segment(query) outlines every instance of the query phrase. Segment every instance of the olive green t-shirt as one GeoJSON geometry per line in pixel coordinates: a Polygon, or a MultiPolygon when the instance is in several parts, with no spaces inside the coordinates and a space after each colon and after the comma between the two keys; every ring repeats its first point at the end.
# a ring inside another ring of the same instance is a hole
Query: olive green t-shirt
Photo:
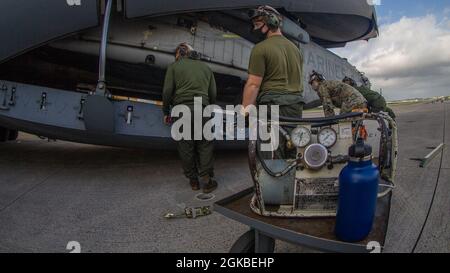
{"type": "Polygon", "coordinates": [[[202,97],[203,106],[216,103],[216,84],[213,72],[207,65],[199,60],[195,60],[187,58],[182,58],[169,66],[166,73],[163,91],[163,111],[165,115],[168,115],[170,111],[170,106],[173,106],[181,104],[194,104],[194,97],[202,97]]]}
{"type": "Polygon", "coordinates": [[[257,101],[267,93],[276,94],[289,94],[302,95],[303,91],[303,56],[299,48],[285,37],[280,35],[270,37],[262,42],[258,43],[253,49],[251,53],[248,71],[249,74],[262,77],[263,79],[257,101]]]}

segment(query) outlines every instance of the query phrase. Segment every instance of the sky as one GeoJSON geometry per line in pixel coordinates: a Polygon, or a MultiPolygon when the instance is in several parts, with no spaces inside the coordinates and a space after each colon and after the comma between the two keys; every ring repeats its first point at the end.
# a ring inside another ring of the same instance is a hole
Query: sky
{"type": "Polygon", "coordinates": [[[365,72],[371,81],[374,90],[383,90],[383,94],[388,100],[392,100],[450,95],[450,0],[432,0],[428,1],[422,0],[376,0],[382,4],[376,7],[380,32],[380,36],[367,42],[359,41],[350,43],[344,48],[332,50],[342,57],[347,59],[361,71],[365,72]]]}

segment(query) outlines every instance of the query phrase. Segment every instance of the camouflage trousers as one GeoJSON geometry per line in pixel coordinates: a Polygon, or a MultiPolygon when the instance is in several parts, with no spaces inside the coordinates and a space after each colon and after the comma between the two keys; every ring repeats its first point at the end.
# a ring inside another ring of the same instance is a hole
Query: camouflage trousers
{"type": "Polygon", "coordinates": [[[351,95],[346,101],[345,100],[342,104],[340,108],[340,114],[343,114],[350,113],[355,109],[362,109],[367,108],[367,103],[361,100],[359,97],[351,95]]]}

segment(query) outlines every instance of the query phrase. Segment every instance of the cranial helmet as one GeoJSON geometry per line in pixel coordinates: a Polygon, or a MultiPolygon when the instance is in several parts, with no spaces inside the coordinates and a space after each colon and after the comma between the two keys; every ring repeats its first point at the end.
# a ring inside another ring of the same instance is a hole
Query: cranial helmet
{"type": "Polygon", "coordinates": [[[363,86],[370,89],[371,87],[371,83],[367,76],[366,76],[364,72],[360,72],[362,83],[363,81],[363,86]]]}
{"type": "Polygon", "coordinates": [[[320,82],[324,81],[325,79],[325,77],[321,74],[313,70],[309,77],[309,84],[313,84],[311,83],[316,80],[320,82]]]}
{"type": "Polygon", "coordinates": [[[194,51],[193,47],[189,44],[185,42],[177,46],[175,53],[178,54],[182,57],[186,57],[189,56],[190,53],[194,51]]]}
{"type": "Polygon", "coordinates": [[[353,87],[356,87],[356,83],[355,80],[354,80],[351,78],[346,76],[346,78],[345,76],[343,80],[342,80],[344,83],[347,82],[353,87]]]}
{"type": "Polygon", "coordinates": [[[252,10],[249,12],[249,16],[251,20],[253,20],[259,17],[262,17],[262,19],[267,26],[271,29],[276,29],[280,27],[282,22],[282,18],[280,13],[275,9],[272,7],[265,5],[266,6],[261,6],[256,9],[257,10],[252,10]]]}

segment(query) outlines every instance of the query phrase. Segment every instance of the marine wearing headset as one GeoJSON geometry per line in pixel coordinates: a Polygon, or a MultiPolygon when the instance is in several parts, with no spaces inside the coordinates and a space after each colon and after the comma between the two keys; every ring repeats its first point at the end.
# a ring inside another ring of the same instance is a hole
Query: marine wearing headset
{"type": "MultiPolygon", "coordinates": [[[[216,84],[213,72],[208,66],[199,60],[198,54],[188,43],[182,43],[176,48],[175,55],[176,61],[168,67],[166,74],[163,91],[163,102],[164,122],[169,125],[170,123],[170,107],[177,105],[187,105],[191,110],[191,121],[194,122],[194,97],[202,97],[203,106],[216,103],[216,84]]],[[[192,133],[191,140],[181,140],[177,142],[177,147],[182,163],[185,176],[189,179],[192,190],[196,191],[200,189],[200,179],[203,183],[203,192],[208,193],[214,191],[218,185],[214,178],[214,151],[213,142],[205,139],[199,140],[194,140],[192,133]]],[[[203,119],[203,124],[207,121],[203,119]]]]}
{"type": "MultiPolygon", "coordinates": [[[[304,104],[303,95],[303,55],[299,48],[281,33],[282,17],[280,13],[275,9],[269,6],[261,6],[249,14],[252,21],[254,34],[261,41],[252,49],[248,70],[248,79],[244,89],[243,100],[243,106],[254,105],[265,105],[270,106],[279,104],[280,116],[301,118],[304,104]]],[[[284,138],[280,136],[280,148],[277,152],[277,156],[283,158],[290,158],[286,151],[286,145],[284,138]]]]}

